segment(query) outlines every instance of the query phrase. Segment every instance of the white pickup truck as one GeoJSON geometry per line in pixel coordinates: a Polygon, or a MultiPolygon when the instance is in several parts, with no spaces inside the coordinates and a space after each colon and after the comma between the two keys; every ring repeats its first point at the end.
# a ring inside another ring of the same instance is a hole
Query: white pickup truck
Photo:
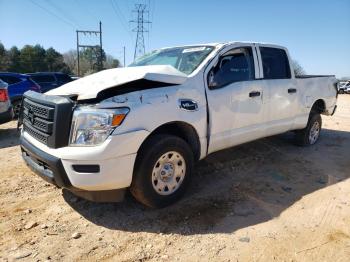
{"type": "Polygon", "coordinates": [[[77,80],[43,94],[30,91],[25,93],[22,105],[20,121],[23,125],[21,140],[22,155],[28,166],[48,182],[67,189],[79,196],[94,201],[121,201],[127,188],[137,200],[150,207],[164,207],[176,201],[182,196],[190,181],[195,162],[216,151],[261,138],[295,130],[296,142],[300,145],[312,145],[318,140],[322,124],[320,114],[331,115],[335,112],[337,99],[337,80],[332,76],[308,76],[296,77],[287,49],[278,45],[240,42],[221,43],[167,48],[154,51],[136,61],[128,67],[106,70],[77,80]]]}

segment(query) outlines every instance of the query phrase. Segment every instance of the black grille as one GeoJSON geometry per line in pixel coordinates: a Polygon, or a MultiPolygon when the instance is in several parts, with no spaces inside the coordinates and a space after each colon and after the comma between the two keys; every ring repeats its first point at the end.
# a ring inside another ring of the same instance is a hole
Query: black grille
{"type": "Polygon", "coordinates": [[[41,132],[35,128],[31,126],[29,122],[26,120],[23,121],[24,127],[24,131],[31,135],[31,136],[35,138],[39,141],[45,144],[47,144],[49,135],[41,132]]]}
{"type": "Polygon", "coordinates": [[[68,145],[71,117],[74,104],[69,98],[56,96],[49,96],[30,91],[25,93],[23,101],[21,115],[21,119],[23,123],[23,130],[36,139],[50,147],[55,148],[62,147],[68,145]]]}
{"type": "Polygon", "coordinates": [[[39,104],[29,100],[28,98],[25,98],[23,103],[24,109],[25,110],[29,110],[37,116],[44,119],[49,119],[53,120],[54,114],[54,108],[44,105],[39,104]]]}
{"type": "Polygon", "coordinates": [[[25,109],[23,112],[23,120],[28,122],[28,124],[43,132],[48,134],[52,134],[53,126],[53,118],[51,121],[45,120],[36,115],[31,116],[30,113],[28,115],[28,110],[25,109]]]}
{"type": "Polygon", "coordinates": [[[23,102],[23,119],[24,131],[28,132],[32,136],[42,143],[47,144],[49,136],[52,135],[55,108],[44,105],[31,101],[26,97],[23,102]]]}

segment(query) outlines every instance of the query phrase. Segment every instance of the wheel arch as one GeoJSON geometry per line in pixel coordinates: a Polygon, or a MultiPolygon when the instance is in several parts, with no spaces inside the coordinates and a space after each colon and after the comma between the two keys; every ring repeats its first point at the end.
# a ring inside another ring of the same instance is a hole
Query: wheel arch
{"type": "Polygon", "coordinates": [[[186,142],[187,142],[191,149],[192,150],[195,161],[198,161],[200,157],[201,148],[200,141],[198,134],[196,130],[191,124],[181,121],[174,121],[163,124],[152,131],[143,142],[140,147],[137,153],[138,154],[142,149],[144,145],[149,139],[155,135],[160,134],[167,134],[177,136],[181,138],[186,142]]]}
{"type": "Polygon", "coordinates": [[[319,99],[314,102],[312,107],[311,108],[310,113],[312,112],[316,112],[320,114],[323,114],[326,110],[326,103],[323,99],[319,99]]]}

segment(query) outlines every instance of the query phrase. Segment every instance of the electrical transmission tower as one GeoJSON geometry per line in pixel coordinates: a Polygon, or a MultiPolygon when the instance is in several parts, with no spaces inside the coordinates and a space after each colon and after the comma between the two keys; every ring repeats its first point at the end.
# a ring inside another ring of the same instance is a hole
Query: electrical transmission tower
{"type": "Polygon", "coordinates": [[[151,22],[145,19],[145,15],[150,13],[147,9],[147,5],[145,4],[135,4],[135,10],[133,10],[133,12],[137,13],[137,18],[138,19],[129,21],[137,24],[135,28],[132,31],[137,33],[136,37],[136,41],[134,55],[134,60],[139,56],[141,56],[145,54],[145,48],[144,33],[145,33],[149,32],[145,24],[150,24],[151,22]]]}
{"type": "MultiPolygon", "coordinates": [[[[76,31],[77,39],[77,71],[79,77],[80,75],[80,49],[83,48],[83,50],[90,49],[95,53],[96,58],[97,62],[96,61],[97,69],[99,71],[103,69],[103,59],[102,38],[102,24],[100,20],[99,25],[99,31],[83,30],[78,30],[76,31]],[[99,44],[97,45],[91,45],[81,44],[79,40],[79,38],[80,34],[87,35],[92,35],[99,36],[99,44]]],[[[89,62],[92,63],[92,61],[89,62]]]]}

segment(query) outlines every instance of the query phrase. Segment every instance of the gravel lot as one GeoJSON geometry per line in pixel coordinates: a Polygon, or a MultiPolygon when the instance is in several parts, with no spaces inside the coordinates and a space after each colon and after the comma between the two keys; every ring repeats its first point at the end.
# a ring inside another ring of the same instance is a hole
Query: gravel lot
{"type": "Polygon", "coordinates": [[[274,261],[350,261],[350,95],[340,95],[337,113],[332,117],[323,117],[323,132],[319,143],[309,148],[296,147],[292,143],[293,134],[289,133],[257,141],[214,154],[199,163],[192,185],[185,198],[175,205],[161,210],[153,210],[143,207],[128,196],[122,204],[98,204],[79,199],[68,192],[51,186],[27,169],[21,158],[15,122],[0,126],[0,260],[46,261],[98,260],[129,261],[274,261]]]}

